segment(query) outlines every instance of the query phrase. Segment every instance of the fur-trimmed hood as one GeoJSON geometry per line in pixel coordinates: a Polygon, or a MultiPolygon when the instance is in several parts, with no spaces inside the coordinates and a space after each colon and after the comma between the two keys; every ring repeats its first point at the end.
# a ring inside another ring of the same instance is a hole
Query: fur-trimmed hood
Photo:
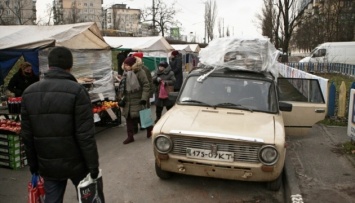
{"type": "MultiPolygon", "coordinates": [[[[133,57],[137,60],[136,61],[132,66],[132,71],[136,72],[141,69],[142,69],[143,65],[142,59],[138,57],[133,57]]],[[[124,62],[121,67],[124,71],[124,62]]]]}

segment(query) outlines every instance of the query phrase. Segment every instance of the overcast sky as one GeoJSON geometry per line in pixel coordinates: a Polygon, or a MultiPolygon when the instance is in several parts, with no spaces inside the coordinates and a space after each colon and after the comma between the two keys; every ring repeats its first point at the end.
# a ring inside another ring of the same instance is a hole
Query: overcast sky
{"type": "MultiPolygon", "coordinates": [[[[261,12],[262,0],[216,0],[217,8],[217,17],[215,25],[215,34],[218,34],[218,19],[224,19],[224,25],[225,29],[229,26],[230,34],[236,36],[250,36],[261,35],[261,31],[258,27],[258,22],[256,15],[261,12]]],[[[197,41],[201,42],[204,37],[204,0],[164,0],[162,1],[170,6],[172,2],[176,1],[175,8],[179,11],[176,17],[182,24],[181,34],[188,35],[191,33],[196,36],[197,41]]],[[[152,0],[104,0],[104,5],[107,5],[115,3],[124,3],[131,8],[144,9],[152,6],[152,0]]],[[[37,5],[42,5],[37,8],[38,15],[45,15],[44,6],[50,2],[47,0],[37,0],[37,5]]]]}

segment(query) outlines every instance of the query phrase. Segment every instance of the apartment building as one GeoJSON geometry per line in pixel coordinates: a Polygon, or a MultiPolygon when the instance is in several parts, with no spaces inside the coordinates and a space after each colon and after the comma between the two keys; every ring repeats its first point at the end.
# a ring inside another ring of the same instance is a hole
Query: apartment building
{"type": "Polygon", "coordinates": [[[121,33],[126,33],[127,35],[136,36],[142,36],[142,32],[141,25],[140,21],[141,11],[140,9],[132,9],[125,4],[115,4],[104,10],[105,15],[104,28],[106,30],[115,30],[121,33]]]}
{"type": "Polygon", "coordinates": [[[303,14],[306,17],[302,19],[315,18],[319,19],[319,24],[322,24],[323,22],[327,22],[328,31],[328,35],[330,34],[337,33],[338,37],[336,37],[335,41],[348,41],[355,40],[355,0],[302,0],[303,3],[306,7],[303,14]]]}
{"type": "Polygon", "coordinates": [[[102,29],[103,27],[104,17],[102,9],[103,0],[53,0],[54,9],[53,13],[54,17],[54,24],[71,24],[85,22],[96,22],[97,26],[102,29]]]}
{"type": "Polygon", "coordinates": [[[0,0],[0,25],[30,25],[35,24],[36,20],[36,0],[0,0]]]}

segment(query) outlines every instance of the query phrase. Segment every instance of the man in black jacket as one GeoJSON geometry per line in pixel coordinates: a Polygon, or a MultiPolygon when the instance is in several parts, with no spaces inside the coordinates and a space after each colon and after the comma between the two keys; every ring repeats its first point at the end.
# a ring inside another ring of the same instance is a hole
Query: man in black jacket
{"type": "Polygon", "coordinates": [[[49,52],[48,59],[49,71],[44,75],[44,79],[28,87],[24,92],[22,96],[21,123],[21,132],[31,173],[37,173],[44,178],[44,186],[46,194],[45,202],[62,202],[68,178],[70,179],[76,187],[83,178],[89,173],[93,179],[97,178],[99,171],[99,166],[97,146],[94,136],[94,124],[90,98],[84,87],[77,82],[74,76],[70,73],[73,63],[73,59],[71,51],[64,47],[55,47],[49,52]]]}
{"type": "Polygon", "coordinates": [[[176,79],[176,81],[174,85],[174,92],[179,92],[181,88],[183,82],[183,78],[182,61],[182,57],[180,53],[176,50],[173,50],[171,54],[170,63],[169,63],[171,68],[174,73],[174,75],[176,79]]]}

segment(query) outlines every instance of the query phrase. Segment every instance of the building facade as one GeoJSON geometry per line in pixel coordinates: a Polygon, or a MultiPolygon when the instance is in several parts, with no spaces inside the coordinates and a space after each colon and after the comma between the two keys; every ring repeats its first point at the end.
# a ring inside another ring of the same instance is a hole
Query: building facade
{"type": "Polygon", "coordinates": [[[36,23],[36,0],[0,0],[0,24],[3,25],[32,25],[36,23]]]}
{"type": "Polygon", "coordinates": [[[54,0],[53,3],[54,7],[53,14],[54,24],[71,24],[85,22],[96,22],[97,26],[101,29],[103,28],[104,16],[102,10],[102,6],[103,0],[54,0]]]}
{"type": "Polygon", "coordinates": [[[114,30],[118,31],[122,33],[127,33],[127,35],[136,36],[141,36],[142,33],[140,21],[141,11],[140,9],[130,9],[132,8],[126,6],[126,4],[115,4],[104,10],[105,12],[105,18],[104,25],[105,23],[104,29],[107,30],[114,30]]]}

